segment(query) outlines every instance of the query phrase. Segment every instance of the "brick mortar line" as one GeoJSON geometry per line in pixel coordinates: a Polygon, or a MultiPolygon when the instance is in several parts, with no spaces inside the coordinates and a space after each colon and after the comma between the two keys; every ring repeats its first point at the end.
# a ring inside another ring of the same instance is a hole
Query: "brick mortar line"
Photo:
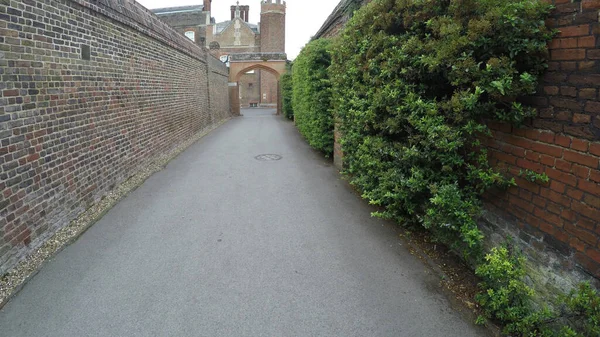
{"type": "Polygon", "coordinates": [[[166,154],[160,155],[148,164],[143,166],[134,174],[113,189],[106,192],[102,198],[86,210],[81,213],[67,225],[59,229],[35,250],[29,254],[0,278],[0,310],[4,307],[49,261],[69,245],[73,243],[125,197],[144,183],[149,177],[165,168],[167,164],[192,145],[231,119],[230,117],[203,129],[187,140],[179,144],[166,154]]]}

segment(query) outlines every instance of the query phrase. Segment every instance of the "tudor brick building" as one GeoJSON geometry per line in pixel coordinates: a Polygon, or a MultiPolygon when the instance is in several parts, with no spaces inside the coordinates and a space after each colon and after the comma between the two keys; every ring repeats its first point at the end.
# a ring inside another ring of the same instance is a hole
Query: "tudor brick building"
{"type": "MultiPolygon", "coordinates": [[[[250,6],[237,4],[230,7],[230,20],[217,22],[211,15],[211,0],[204,0],[203,5],[153,9],[152,11],[162,20],[198,44],[209,49],[210,53],[218,57],[244,53],[285,53],[285,26],[286,4],[284,0],[261,0],[261,10],[260,23],[254,24],[249,22],[250,6]]],[[[239,86],[240,104],[247,107],[252,105],[273,106],[277,104],[278,100],[277,78],[272,74],[263,70],[254,70],[240,77],[239,86]]]]}

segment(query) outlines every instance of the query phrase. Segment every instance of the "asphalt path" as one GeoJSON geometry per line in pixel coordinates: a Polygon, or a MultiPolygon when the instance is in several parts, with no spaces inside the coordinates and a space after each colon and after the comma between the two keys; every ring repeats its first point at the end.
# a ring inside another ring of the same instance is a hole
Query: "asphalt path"
{"type": "Polygon", "coordinates": [[[57,255],[0,312],[0,336],[50,336],[54,337],[115,336],[411,336],[419,337],[452,336],[462,337],[482,336],[483,332],[454,310],[438,289],[439,279],[419,260],[410,254],[393,224],[370,217],[371,208],[342,180],[330,161],[308,147],[291,122],[273,114],[273,110],[244,110],[245,116],[233,119],[197,142],[119,203],[77,241],[57,255]],[[272,153],[283,157],[267,156],[262,162],[254,157],[272,153]]]}

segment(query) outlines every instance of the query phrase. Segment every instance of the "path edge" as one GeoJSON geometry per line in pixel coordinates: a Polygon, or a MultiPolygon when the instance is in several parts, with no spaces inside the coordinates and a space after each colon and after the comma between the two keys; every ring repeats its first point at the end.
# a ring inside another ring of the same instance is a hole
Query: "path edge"
{"type": "Polygon", "coordinates": [[[151,161],[148,165],[143,166],[134,174],[126,179],[89,207],[67,225],[61,228],[51,236],[37,249],[26,256],[13,267],[0,277],[0,310],[22,290],[31,279],[40,272],[47,263],[63,250],[75,242],[90,228],[107,214],[113,207],[143,184],[148,178],[164,169],[173,160],[195,143],[233,118],[229,117],[223,120],[205,128],[176,146],[168,152],[159,156],[151,161]]]}

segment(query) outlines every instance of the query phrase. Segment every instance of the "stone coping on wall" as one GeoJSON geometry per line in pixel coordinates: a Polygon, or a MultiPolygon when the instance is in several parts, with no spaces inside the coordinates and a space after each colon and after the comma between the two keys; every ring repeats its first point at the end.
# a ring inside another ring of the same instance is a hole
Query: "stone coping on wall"
{"type": "Polygon", "coordinates": [[[211,54],[208,54],[208,60],[210,68],[210,70],[214,73],[227,77],[229,76],[229,70],[225,64],[220,59],[215,56],[211,54]]]}
{"type": "Polygon", "coordinates": [[[206,56],[207,52],[201,47],[197,45],[158,18],[155,14],[134,0],[68,0],[93,11],[101,14],[138,31],[186,54],[202,62],[206,63],[206,56]]]}

